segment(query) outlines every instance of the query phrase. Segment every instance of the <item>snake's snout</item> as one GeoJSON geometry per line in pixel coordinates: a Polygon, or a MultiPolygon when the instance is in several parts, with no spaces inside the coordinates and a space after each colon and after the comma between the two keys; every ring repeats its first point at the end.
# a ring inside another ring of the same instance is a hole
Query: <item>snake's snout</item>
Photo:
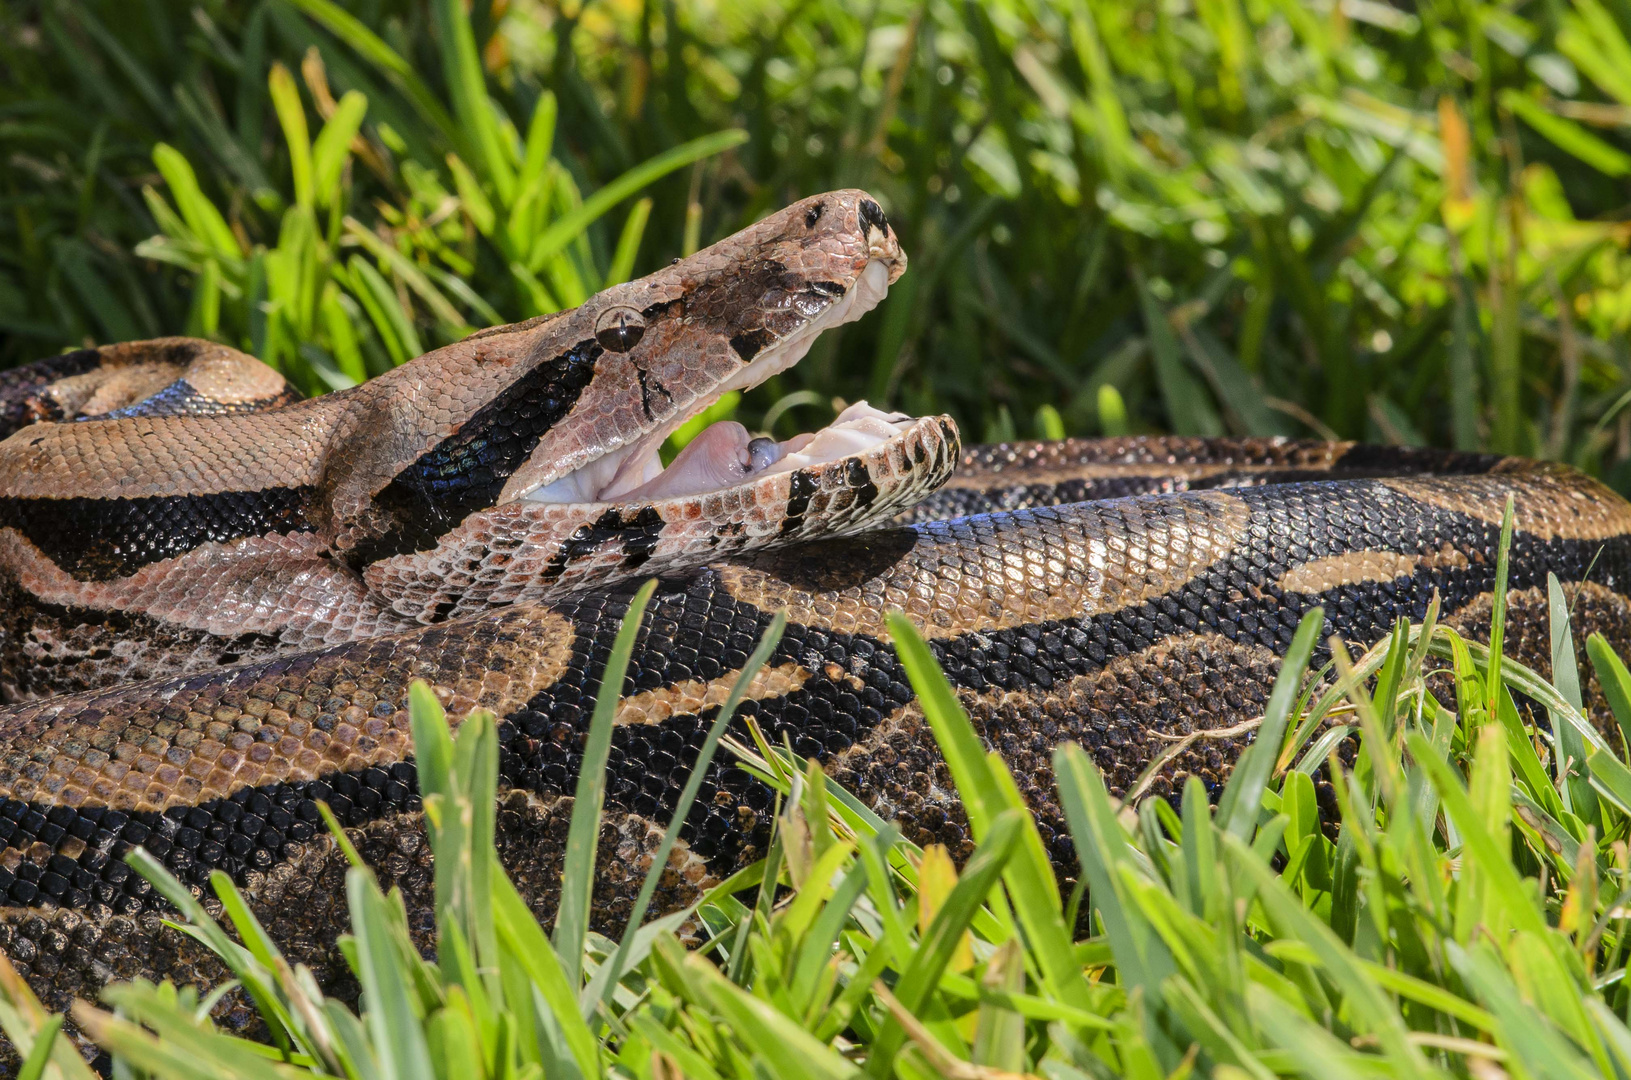
{"type": "Polygon", "coordinates": [[[888,283],[893,284],[906,270],[907,258],[880,204],[864,192],[860,192],[856,208],[857,224],[866,241],[868,256],[872,261],[884,263],[888,272],[888,283]]]}
{"type": "Polygon", "coordinates": [[[819,252],[846,268],[830,265],[825,270],[846,288],[871,264],[881,264],[887,272],[885,285],[892,284],[905,272],[908,261],[897,234],[879,201],[865,190],[846,189],[809,197],[789,207],[774,218],[778,237],[782,242],[791,241],[804,252],[819,252]]]}

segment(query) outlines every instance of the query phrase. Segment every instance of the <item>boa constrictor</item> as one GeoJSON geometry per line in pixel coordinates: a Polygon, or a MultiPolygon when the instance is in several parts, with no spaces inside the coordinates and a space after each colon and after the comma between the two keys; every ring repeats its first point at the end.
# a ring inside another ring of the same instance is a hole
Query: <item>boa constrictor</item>
{"type": "MultiPolygon", "coordinates": [[[[1118,793],[1165,754],[1146,790],[1167,797],[1190,775],[1217,789],[1245,741],[1234,729],[1261,713],[1278,664],[1304,611],[1322,605],[1328,633],[1366,646],[1440,596],[1446,621],[1474,637],[1487,633],[1502,507],[1515,497],[1508,649],[1545,668],[1547,573],[1563,581],[1578,628],[1628,644],[1631,505],[1574,470],[1512,459],[1338,443],[1140,438],[960,448],[954,424],[851,406],[828,429],[781,443],[715,423],[664,469],[657,452],[668,435],[727,391],[752,387],[801,358],[817,334],[871,309],[907,264],[881,208],[861,191],[811,197],[645,279],[606,290],[576,310],[482,332],[350,390],[298,402],[273,372],[226,347],[178,339],[75,352],[0,376],[0,422],[15,428],[0,454],[0,776],[0,947],[55,1009],[117,977],[212,982],[222,974],[194,943],[161,927],[162,904],[121,858],[140,843],[196,888],[217,868],[234,876],[273,935],[332,987],[349,985],[333,939],[345,926],[344,860],[320,824],[317,801],[329,803],[386,886],[400,887],[428,947],[433,891],[405,711],[409,682],[427,679],[456,718],[479,704],[501,717],[499,846],[510,875],[543,918],[553,910],[581,744],[612,638],[640,580],[661,578],[622,688],[609,773],[593,919],[604,928],[624,920],[708,725],[775,612],[787,611],[788,628],[741,709],[919,840],[969,852],[967,823],[885,628],[885,612],[901,608],[922,631],[986,743],[1006,756],[1063,878],[1076,863],[1048,778],[1050,750],[1066,739],[1086,746],[1118,793]]],[[[769,792],[726,763],[713,764],[662,881],[657,907],[673,909],[758,852],[768,831],[769,792]]],[[[241,1027],[251,1014],[232,998],[221,1020],[241,1027]]]]}

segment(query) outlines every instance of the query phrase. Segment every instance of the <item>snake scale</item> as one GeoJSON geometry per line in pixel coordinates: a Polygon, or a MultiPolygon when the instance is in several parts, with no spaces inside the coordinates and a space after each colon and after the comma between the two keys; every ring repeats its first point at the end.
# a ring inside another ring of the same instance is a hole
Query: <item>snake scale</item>
{"type": "MultiPolygon", "coordinates": [[[[741,708],[918,840],[970,851],[966,821],[883,624],[897,607],[919,626],[981,734],[1012,766],[1062,877],[1075,875],[1075,856],[1050,787],[1049,752],[1064,739],[1082,743],[1119,793],[1175,746],[1148,791],[1169,797],[1189,775],[1217,790],[1246,737],[1223,733],[1258,715],[1300,616],[1320,604],[1328,633],[1367,646],[1441,596],[1446,622],[1475,637],[1487,634],[1502,506],[1515,497],[1508,648],[1527,663],[1547,667],[1546,574],[1558,575],[1575,606],[1576,627],[1630,645],[1631,505],[1567,467],[1483,455],[1272,439],[1124,438],[961,448],[954,424],[851,406],[824,430],[781,443],[716,423],[665,468],[656,452],[671,431],[731,389],[748,389],[798,360],[820,331],[864,314],[906,267],[894,232],[872,198],[849,190],[809,198],[645,279],[609,289],[573,311],[482,332],[353,389],[299,402],[277,375],[229,348],[179,338],[70,353],[1,376],[0,549],[0,947],[53,1009],[136,975],[208,983],[222,974],[195,943],[161,927],[162,904],[120,858],[140,843],[194,887],[219,867],[238,880],[271,933],[340,995],[354,992],[333,940],[345,925],[344,859],[320,826],[317,801],[331,805],[385,885],[401,888],[423,944],[433,935],[431,859],[420,819],[404,699],[411,680],[427,679],[455,717],[480,704],[501,716],[499,844],[506,867],[541,917],[551,917],[582,742],[611,640],[640,581],[660,578],[621,693],[602,828],[594,923],[609,929],[624,919],[708,724],[776,611],[788,612],[787,630],[741,708]]],[[[729,764],[714,763],[664,876],[656,904],[672,910],[762,849],[771,795],[729,764]]],[[[229,997],[218,1016],[229,1027],[253,1023],[246,1004],[229,997]]]]}

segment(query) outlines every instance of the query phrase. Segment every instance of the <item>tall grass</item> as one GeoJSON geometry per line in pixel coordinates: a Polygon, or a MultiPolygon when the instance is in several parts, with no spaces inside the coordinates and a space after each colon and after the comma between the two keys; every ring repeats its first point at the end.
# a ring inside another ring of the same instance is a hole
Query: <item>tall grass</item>
{"type": "MultiPolygon", "coordinates": [[[[1214,806],[1193,777],[1176,803],[1114,799],[1092,757],[1072,744],[1055,749],[1053,779],[1080,866],[1061,884],[1001,755],[985,749],[924,642],[903,615],[890,616],[893,638],[978,841],[961,868],[940,848],[918,849],[809,763],[771,745],[750,722],[725,736],[735,705],[781,633],[772,626],[710,730],[703,758],[723,744],[779,797],[767,853],[682,909],[608,939],[586,929],[594,853],[576,846],[578,817],[593,821],[605,779],[592,751],[579,778],[560,909],[551,936],[508,881],[494,848],[495,719],[478,711],[451,731],[433,694],[417,686],[410,702],[427,830],[436,856],[437,958],[417,953],[399,896],[383,894],[332,817],[333,836],[354,861],[345,883],[353,932],[341,944],[363,993],[358,1011],[324,994],[307,969],[287,963],[225,874],[212,880],[225,926],[140,849],[130,859],[178,909],[178,928],[212,948],[236,980],[221,988],[117,984],[73,1014],[125,1078],[310,1077],[766,1077],[1125,1077],[1631,1076],[1631,994],[1625,985],[1631,769],[1582,715],[1565,592],[1552,580],[1555,687],[1501,653],[1504,619],[1497,606],[1491,649],[1464,640],[1428,615],[1354,660],[1335,638],[1324,670],[1308,671],[1324,618],[1317,609],[1304,618],[1250,745],[1214,806]],[[271,1038],[252,1044],[214,1029],[208,1012],[235,985],[257,1007],[271,1038]],[[1518,711],[1514,690],[1548,725],[1518,711]]],[[[24,1058],[27,1079],[89,1077],[79,1054],[9,966],[0,961],[0,1025],[24,1058]]],[[[1586,648],[1621,730],[1631,729],[1631,675],[1599,637],[1586,648]]],[[[645,594],[632,605],[603,686],[618,688],[645,594]]],[[[645,878],[643,911],[696,787],[691,785],[645,878]]],[[[603,690],[588,745],[610,732],[615,693],[603,690]]]]}
{"type": "Polygon", "coordinates": [[[7,148],[0,220],[0,314],[6,360],[19,361],[72,344],[186,330],[219,336],[269,357],[310,390],[348,383],[482,324],[575,303],[589,290],[658,265],[795,197],[838,185],[864,185],[882,197],[915,262],[877,317],[828,337],[805,364],[739,402],[748,423],[772,415],[781,434],[824,420],[830,399],[870,396],[919,412],[953,411],[972,438],[1154,430],[1332,435],[1556,456],[1631,483],[1626,226],[1631,9],[1621,0],[1566,0],[1544,5],[1208,0],[1058,0],[711,3],[497,4],[423,0],[206,0],[193,6],[87,0],[21,0],[0,14],[0,136],[7,148]]]}
{"type": "MultiPolygon", "coordinates": [[[[1631,481],[1625,196],[1631,9],[1599,0],[1528,6],[1247,1],[1018,3],[469,5],[446,0],[211,0],[195,5],[26,0],[1,10],[0,323],[8,362],[83,343],[187,331],[249,347],[312,392],[357,381],[481,325],[554,309],[695,247],[802,193],[854,183],[882,197],[915,263],[877,317],[823,340],[807,364],[721,410],[786,429],[822,419],[833,396],[955,412],[975,437],[1156,430],[1336,435],[1542,453],[1631,481]]],[[[492,851],[495,722],[478,713],[451,730],[430,694],[413,697],[414,736],[438,879],[437,959],[415,953],[399,906],[359,864],[349,874],[350,962],[365,995],[354,1011],[284,960],[225,877],[214,882],[224,927],[152,861],[135,860],[232,972],[273,1035],[268,1047],[213,1030],[211,989],[124,984],[75,1017],[129,1076],[944,1076],[1631,1075],[1626,965],[1631,766],[1584,718],[1565,594],[1553,583],[1554,686],[1500,653],[1465,641],[1429,619],[1310,678],[1319,615],[1305,623],[1261,724],[1215,808],[1192,780],[1176,804],[1115,800],[1090,757],[1070,746],[1055,754],[1055,783],[1081,866],[1062,891],[1002,760],[984,750],[922,641],[899,619],[895,638],[979,843],[961,869],[941,849],[918,850],[820,772],[717,716],[711,738],[782,795],[768,854],[680,911],[609,940],[587,930],[594,829],[576,826],[558,921],[539,926],[492,851]],[[1428,661],[1448,668],[1449,692],[1429,693],[1428,661]]],[[[87,1075],[76,1051],[14,973],[0,965],[0,1024],[24,1057],[25,1078],[87,1075]]],[[[1622,732],[1631,732],[1631,672],[1596,638],[1585,649],[1622,732]]],[[[599,803],[604,777],[592,766],[579,779],[583,822],[599,803]]],[[[589,741],[604,744],[608,702],[589,741]]]]}

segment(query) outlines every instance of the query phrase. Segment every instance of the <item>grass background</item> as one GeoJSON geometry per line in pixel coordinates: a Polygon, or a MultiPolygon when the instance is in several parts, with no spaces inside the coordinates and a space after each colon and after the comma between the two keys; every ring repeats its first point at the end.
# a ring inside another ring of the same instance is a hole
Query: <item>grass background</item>
{"type": "Polygon", "coordinates": [[[1630,318],[1631,4],[1624,0],[1382,3],[1377,0],[998,0],[795,0],[789,3],[615,0],[592,4],[431,0],[15,0],[0,11],[0,363],[22,362],[69,346],[185,331],[221,338],[262,355],[311,392],[350,383],[479,326],[553,309],[721,236],[793,198],[845,184],[872,189],[897,225],[914,264],[877,315],[826,337],[802,366],[724,408],[782,435],[826,421],[833,397],[955,414],[970,440],[1108,432],[1279,433],[1486,448],[1566,459],[1631,487],[1631,363],[1623,334],[1630,318]]]}
{"type": "MultiPolygon", "coordinates": [[[[1631,487],[1627,176],[1631,176],[1631,8],[1622,0],[1301,3],[1261,0],[726,4],[488,2],[15,0],[0,10],[0,363],[23,362],[65,347],[176,332],[210,335],[262,355],[310,392],[348,385],[480,326],[567,306],[818,189],[864,185],[886,203],[914,265],[877,315],[824,339],[804,365],[721,409],[784,434],[825,420],[836,396],[955,414],[971,439],[1135,431],[1328,435],[1489,448],[1567,459],[1631,487]]],[[[1180,804],[1117,805],[1088,759],[1065,747],[1054,764],[1087,887],[1061,896],[1000,761],[986,756],[909,627],[896,636],[982,846],[959,873],[942,852],[917,852],[819,776],[766,744],[731,748],[785,795],[771,854],[695,909],[707,946],[688,955],[663,922],[613,943],[585,929],[605,714],[589,742],[560,917],[541,927],[491,864],[493,726],[479,717],[453,738],[423,695],[413,717],[442,897],[437,962],[413,952],[399,911],[360,867],[351,873],[352,963],[367,996],[354,1013],[284,962],[223,881],[212,898],[164,884],[191,930],[219,951],[267,1021],[276,1049],[238,1043],[209,1028],[204,990],[126,985],[77,1019],[116,1055],[118,1076],[923,1077],[1631,1076],[1626,984],[1631,768],[1584,719],[1564,594],[1553,591],[1554,686],[1500,657],[1427,622],[1349,662],[1338,643],[1322,694],[1302,680],[1317,623],[1304,629],[1252,749],[1213,810],[1196,788],[1180,804]],[[1340,830],[1321,824],[1314,785],[1328,776],[1339,797],[1340,830]],[[1423,673],[1429,654],[1452,671],[1435,698],[1423,673]],[[1331,753],[1345,737],[1359,740],[1350,767],[1331,753]],[[1549,721],[1518,713],[1510,687],[1549,721]]],[[[25,1080],[86,1075],[54,1018],[0,965],[0,1024],[23,1055],[25,1080]]],[[[1631,676],[1600,641],[1586,648],[1622,732],[1631,727],[1631,676]]]]}

